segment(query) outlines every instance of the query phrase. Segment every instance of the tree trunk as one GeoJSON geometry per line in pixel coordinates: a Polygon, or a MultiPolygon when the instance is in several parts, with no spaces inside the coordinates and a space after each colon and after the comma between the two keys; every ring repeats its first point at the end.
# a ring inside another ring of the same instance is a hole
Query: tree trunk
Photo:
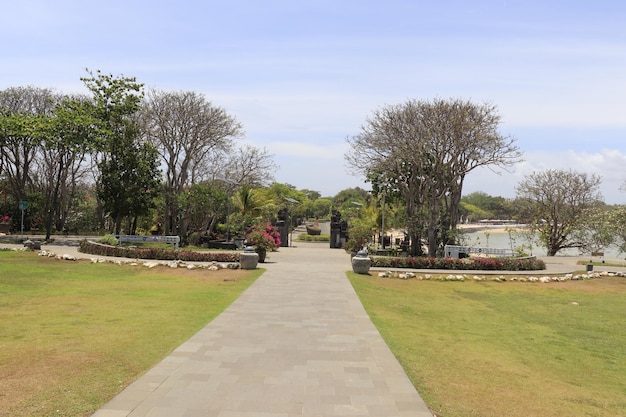
{"type": "Polygon", "coordinates": [[[122,216],[118,214],[115,219],[115,230],[114,234],[117,235],[121,234],[122,222],[122,216]]]}
{"type": "Polygon", "coordinates": [[[138,216],[134,216],[132,223],[132,224],[130,232],[131,235],[135,235],[137,230],[138,218],[138,216]]]}
{"type": "Polygon", "coordinates": [[[422,246],[421,237],[421,233],[417,232],[411,232],[413,233],[409,233],[411,243],[410,248],[410,256],[423,256],[424,254],[422,246]]]}

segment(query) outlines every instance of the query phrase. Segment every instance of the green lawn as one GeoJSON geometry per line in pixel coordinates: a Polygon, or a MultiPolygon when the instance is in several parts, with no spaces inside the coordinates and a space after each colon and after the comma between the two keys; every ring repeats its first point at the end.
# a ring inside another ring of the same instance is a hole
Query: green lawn
{"type": "Polygon", "coordinates": [[[626,278],[609,278],[546,284],[534,283],[450,282],[386,279],[349,273],[349,277],[371,318],[425,400],[437,416],[452,417],[555,416],[626,416],[626,278]]]}
{"type": "Polygon", "coordinates": [[[0,416],[84,416],[89,415],[213,319],[246,289],[262,271],[222,270],[218,271],[122,266],[108,263],[70,262],[40,257],[34,253],[0,251],[0,416]]]}

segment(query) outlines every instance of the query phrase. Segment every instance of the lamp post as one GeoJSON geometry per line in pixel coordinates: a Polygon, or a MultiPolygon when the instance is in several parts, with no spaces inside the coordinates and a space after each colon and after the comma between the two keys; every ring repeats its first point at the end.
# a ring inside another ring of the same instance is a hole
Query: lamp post
{"type": "Polygon", "coordinates": [[[384,217],[385,211],[385,194],[383,191],[382,201],[382,205],[381,224],[381,230],[382,248],[385,249],[385,215],[384,217]]]}
{"type": "Polygon", "coordinates": [[[360,208],[363,207],[363,203],[356,201],[352,201],[351,204],[357,207],[356,210],[356,217],[359,218],[360,218],[360,208]]]}
{"type": "MultiPolygon", "coordinates": [[[[352,204],[358,207],[358,208],[362,207],[363,205],[363,203],[355,201],[352,201],[351,204],[352,204]]],[[[360,209],[357,209],[357,214],[358,212],[358,210],[360,209]]]]}

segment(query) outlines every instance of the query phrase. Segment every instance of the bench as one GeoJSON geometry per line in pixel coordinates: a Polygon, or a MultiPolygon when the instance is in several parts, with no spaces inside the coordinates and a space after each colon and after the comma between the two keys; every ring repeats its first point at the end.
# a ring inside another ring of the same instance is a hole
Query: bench
{"type": "Polygon", "coordinates": [[[141,243],[156,242],[161,243],[174,244],[175,248],[179,247],[180,240],[180,236],[157,236],[135,235],[115,235],[121,245],[124,242],[137,243],[141,243]]]}

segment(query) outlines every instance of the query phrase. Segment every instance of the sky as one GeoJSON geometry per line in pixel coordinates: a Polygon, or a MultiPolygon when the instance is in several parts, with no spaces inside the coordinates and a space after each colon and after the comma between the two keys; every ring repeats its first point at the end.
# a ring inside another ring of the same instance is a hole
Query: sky
{"type": "Polygon", "coordinates": [[[103,3],[86,0],[3,1],[0,16],[0,89],[25,86],[52,88],[59,93],[88,93],[80,79],[88,75],[86,69],[135,78],[147,87],[165,91],[196,91],[243,123],[247,135],[238,141],[268,150],[279,167],[275,174],[276,181],[331,196],[348,187],[371,188],[361,177],[350,174],[343,157],[351,150],[345,138],[356,135],[376,109],[414,99],[424,100],[456,98],[495,105],[502,118],[500,133],[513,137],[525,160],[504,171],[496,167],[474,170],[465,179],[464,194],[479,191],[495,196],[515,198],[515,187],[526,175],[547,169],[563,169],[601,176],[604,201],[610,204],[626,204],[626,193],[619,190],[626,180],[626,3],[616,0],[570,1],[500,0],[313,0],[206,0],[202,1],[112,0],[103,3]]]}

